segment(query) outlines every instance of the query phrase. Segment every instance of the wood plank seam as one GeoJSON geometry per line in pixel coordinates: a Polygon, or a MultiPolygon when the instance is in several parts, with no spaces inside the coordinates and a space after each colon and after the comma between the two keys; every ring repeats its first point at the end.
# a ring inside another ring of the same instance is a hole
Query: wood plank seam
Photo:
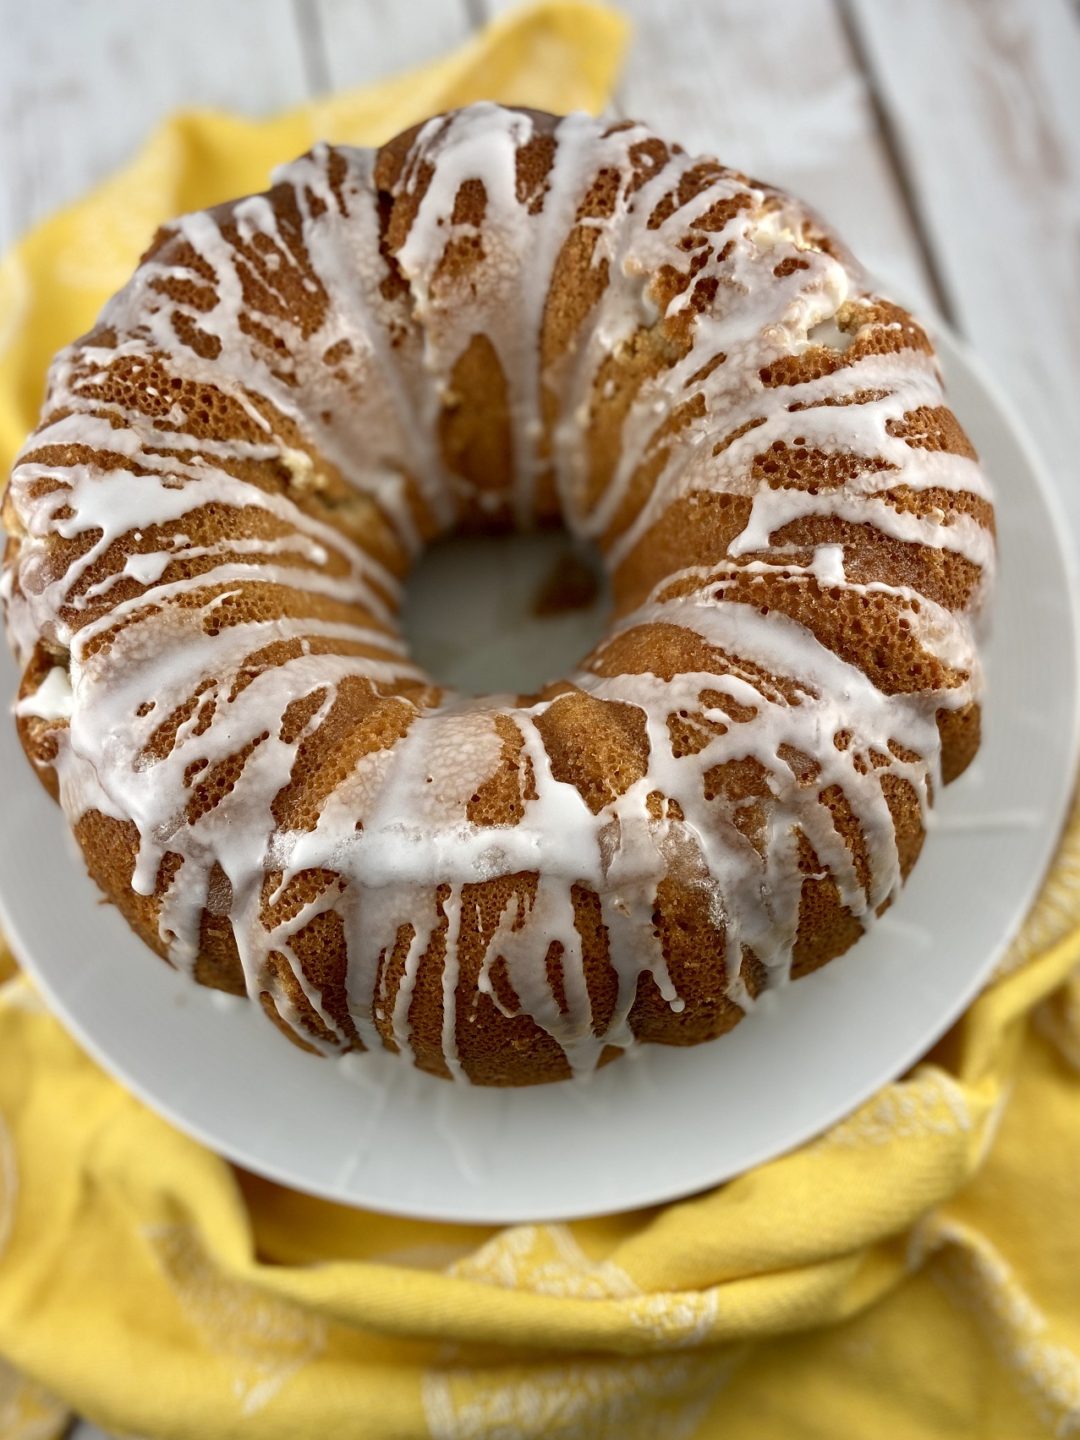
{"type": "Polygon", "coordinates": [[[331,87],[329,58],[325,33],[320,12],[313,0],[292,0],[292,7],[305,79],[310,94],[314,97],[327,92],[331,87]]]}
{"type": "Polygon", "coordinates": [[[913,183],[908,159],[891,115],[882,99],[878,74],[865,45],[849,0],[833,0],[841,28],[851,52],[853,63],[864,77],[868,99],[882,148],[892,167],[899,197],[921,257],[935,306],[942,317],[957,329],[956,308],[951,297],[929,234],[919,198],[913,183]]]}
{"type": "Polygon", "coordinates": [[[484,0],[461,0],[462,6],[469,25],[474,32],[483,28],[492,17],[489,12],[484,0]]]}

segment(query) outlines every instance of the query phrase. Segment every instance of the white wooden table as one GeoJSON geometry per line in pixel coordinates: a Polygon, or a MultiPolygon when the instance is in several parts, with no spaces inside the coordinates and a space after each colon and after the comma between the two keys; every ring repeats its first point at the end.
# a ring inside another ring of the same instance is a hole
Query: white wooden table
{"type": "MultiPolygon", "coordinates": [[[[1080,0],[620,0],[638,31],[615,106],[683,142],[800,193],[829,217],[872,271],[912,306],[938,310],[971,341],[1027,422],[1060,489],[1076,537],[1080,532],[1080,0]]],[[[169,6],[129,0],[0,0],[0,246],[126,160],[156,121],[175,106],[207,104],[260,114],[330,89],[356,85],[435,56],[509,5],[508,0],[195,0],[169,6]]],[[[99,1434],[80,1424],[78,1440],[99,1434]]]]}

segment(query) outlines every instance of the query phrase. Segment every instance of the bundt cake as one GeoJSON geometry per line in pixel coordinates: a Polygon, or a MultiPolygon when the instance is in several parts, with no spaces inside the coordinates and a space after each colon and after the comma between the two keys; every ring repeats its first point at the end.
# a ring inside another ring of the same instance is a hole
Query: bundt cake
{"type": "Polygon", "coordinates": [[[965,768],[978,746],[980,671],[974,640],[995,560],[992,504],[972,446],[948,408],[929,339],[904,310],[877,295],[841,243],[798,200],[630,124],[478,105],[432,119],[373,151],[322,144],[277,172],[271,190],[166,224],[92,331],[55,358],[40,423],[16,462],[5,500],[4,610],[24,676],[15,713],[26,752],[73,826],[92,876],[149,946],[200,983],[254,999],[292,1040],[320,1053],[386,1046],[436,1074],[500,1086],[558,1080],[644,1041],[690,1045],[730,1030],[760,994],[845,952],[896,894],[918,855],[935,790],[965,768]],[[440,687],[411,662],[395,622],[404,579],[423,544],[441,534],[560,524],[599,550],[614,596],[610,628],[577,670],[534,694],[467,697],[440,687]]]}

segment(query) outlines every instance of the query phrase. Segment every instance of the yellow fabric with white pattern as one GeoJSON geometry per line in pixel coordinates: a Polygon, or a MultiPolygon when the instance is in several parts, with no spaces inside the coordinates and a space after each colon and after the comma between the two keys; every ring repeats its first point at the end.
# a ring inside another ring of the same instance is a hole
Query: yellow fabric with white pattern
{"type": "MultiPolygon", "coordinates": [[[[191,1437],[338,1435],[455,1440],[651,1440],[965,1436],[1002,1440],[1080,1431],[1080,880],[1079,811],[1043,897],[997,978],[930,1058],[818,1140],[713,1192],[663,1208],[574,1224],[485,1229],[402,1221],[330,1206],[242,1174],[170,1128],[103,1075],[64,1034],[0,950],[0,1093],[0,1440],[45,1440],[61,1432],[69,1407],[124,1435],[191,1437]]],[[[435,110],[485,96],[556,110],[603,107],[622,51],[625,28],[611,13],[564,2],[513,16],[439,64],[364,93],[333,98],[265,122],[189,112],[164,126],[125,172],[27,237],[0,271],[0,452],[5,462],[34,419],[46,361],[126,278],[158,219],[263,185],[268,169],[320,137],[370,144],[435,110]]]]}

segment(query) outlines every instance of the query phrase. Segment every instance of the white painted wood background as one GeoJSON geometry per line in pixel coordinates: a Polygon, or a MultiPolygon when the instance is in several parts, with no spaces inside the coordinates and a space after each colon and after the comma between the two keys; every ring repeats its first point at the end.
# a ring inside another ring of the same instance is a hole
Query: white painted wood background
{"type": "MultiPolygon", "coordinates": [[[[636,37],[614,109],[647,120],[661,132],[800,193],[828,216],[871,270],[912,306],[939,310],[969,339],[1028,423],[1080,537],[1080,0],[619,0],[636,25],[636,37]]],[[[354,86],[433,57],[511,5],[507,0],[190,0],[180,5],[120,0],[0,0],[0,250],[32,223],[128,159],[156,120],[180,105],[215,105],[253,113],[269,112],[329,89],[354,86]]],[[[99,1432],[80,1424],[77,1440],[91,1440],[99,1432]]]]}

